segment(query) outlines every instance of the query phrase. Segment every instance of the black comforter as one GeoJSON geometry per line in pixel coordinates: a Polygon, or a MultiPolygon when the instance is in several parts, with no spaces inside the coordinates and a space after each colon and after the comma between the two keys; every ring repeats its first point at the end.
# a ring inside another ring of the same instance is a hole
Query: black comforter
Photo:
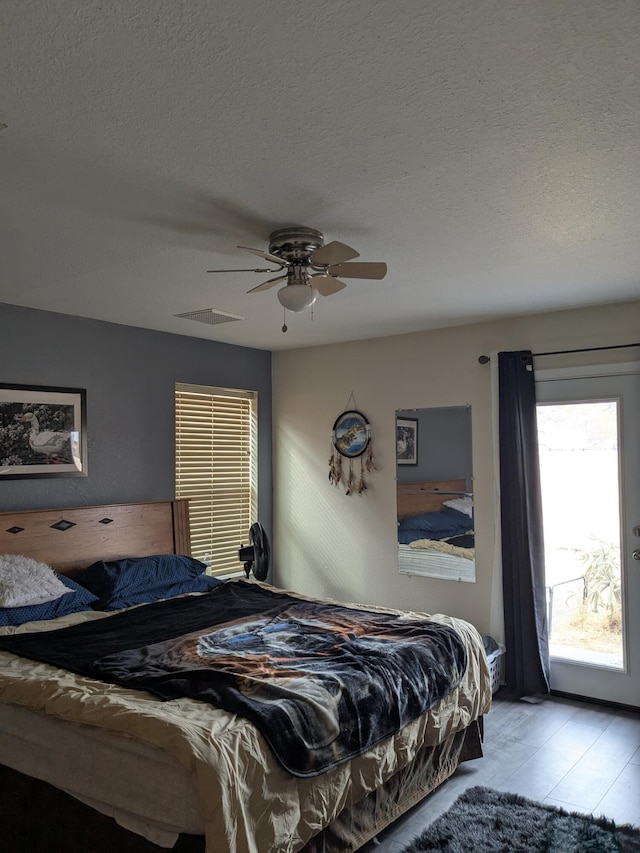
{"type": "Polygon", "coordinates": [[[256,725],[287,772],[300,776],[315,775],[365,750],[428,710],[433,704],[457,686],[467,664],[463,642],[452,628],[423,619],[360,610],[318,601],[305,601],[278,591],[243,582],[231,582],[200,596],[174,599],[122,611],[104,619],[55,631],[0,637],[0,649],[116,684],[147,690],[164,701],[187,695],[242,715],[256,725]]]}

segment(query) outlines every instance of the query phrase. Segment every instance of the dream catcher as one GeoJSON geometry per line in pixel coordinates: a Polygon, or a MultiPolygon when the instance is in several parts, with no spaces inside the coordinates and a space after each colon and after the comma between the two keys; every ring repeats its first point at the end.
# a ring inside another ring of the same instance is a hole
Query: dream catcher
{"type": "Polygon", "coordinates": [[[352,393],[349,402],[353,400],[354,408],[344,410],[334,422],[331,437],[331,453],[329,461],[329,482],[334,486],[344,485],[346,495],[365,492],[367,488],[365,473],[375,469],[371,444],[372,434],[368,419],[356,408],[352,393]],[[357,470],[357,459],[359,459],[359,475],[354,468],[354,463],[357,470]],[[348,465],[343,463],[343,459],[348,461],[348,465]]]}

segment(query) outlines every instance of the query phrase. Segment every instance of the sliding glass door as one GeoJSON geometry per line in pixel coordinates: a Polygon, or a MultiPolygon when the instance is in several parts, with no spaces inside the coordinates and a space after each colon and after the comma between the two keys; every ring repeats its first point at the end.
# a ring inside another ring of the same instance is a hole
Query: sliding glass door
{"type": "Polygon", "coordinates": [[[550,630],[551,687],[558,691],[640,707],[640,385],[640,365],[618,366],[590,370],[591,375],[573,375],[568,371],[536,371],[538,426],[544,525],[547,601],[550,630]]]}

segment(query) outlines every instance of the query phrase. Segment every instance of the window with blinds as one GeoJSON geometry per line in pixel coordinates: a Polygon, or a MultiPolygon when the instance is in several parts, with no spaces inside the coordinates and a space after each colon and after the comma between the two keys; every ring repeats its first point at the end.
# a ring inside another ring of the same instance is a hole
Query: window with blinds
{"type": "Polygon", "coordinates": [[[191,545],[192,555],[207,564],[209,574],[220,575],[240,571],[242,567],[238,560],[239,545],[247,542],[249,527],[257,518],[257,396],[256,392],[192,385],[176,384],[176,498],[189,498],[191,545]]]}

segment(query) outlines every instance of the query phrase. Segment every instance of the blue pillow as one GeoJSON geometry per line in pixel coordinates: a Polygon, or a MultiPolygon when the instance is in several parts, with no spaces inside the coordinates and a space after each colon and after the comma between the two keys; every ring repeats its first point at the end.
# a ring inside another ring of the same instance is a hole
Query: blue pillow
{"type": "Polygon", "coordinates": [[[160,588],[141,590],[134,592],[116,594],[108,599],[101,599],[93,605],[93,609],[107,611],[124,609],[138,604],[151,603],[160,599],[169,598],[187,593],[207,592],[223,583],[220,579],[203,574],[194,578],[166,585],[160,588]]]}
{"type": "Polygon", "coordinates": [[[90,566],[77,576],[79,581],[99,598],[92,607],[97,610],[119,609],[136,604],[146,603],[186,592],[206,591],[212,586],[203,574],[206,568],[205,564],[193,558],[181,555],[166,554],[135,558],[128,558],[111,562],[99,561],[90,566]]]}
{"type": "Polygon", "coordinates": [[[422,539],[433,539],[435,535],[428,535],[424,530],[406,529],[398,529],[398,542],[401,544],[408,544],[414,541],[422,539]]]}
{"type": "Polygon", "coordinates": [[[421,531],[425,534],[421,538],[441,539],[467,532],[473,528],[473,521],[467,514],[451,508],[446,508],[440,511],[430,512],[402,519],[399,524],[399,531],[408,530],[421,531]]]}
{"type": "Polygon", "coordinates": [[[88,590],[72,579],[62,575],[58,575],[59,580],[73,592],[69,594],[64,594],[56,600],[37,605],[14,608],[0,608],[0,626],[17,626],[30,621],[41,621],[55,618],[77,612],[91,610],[91,604],[98,599],[88,590]]]}

